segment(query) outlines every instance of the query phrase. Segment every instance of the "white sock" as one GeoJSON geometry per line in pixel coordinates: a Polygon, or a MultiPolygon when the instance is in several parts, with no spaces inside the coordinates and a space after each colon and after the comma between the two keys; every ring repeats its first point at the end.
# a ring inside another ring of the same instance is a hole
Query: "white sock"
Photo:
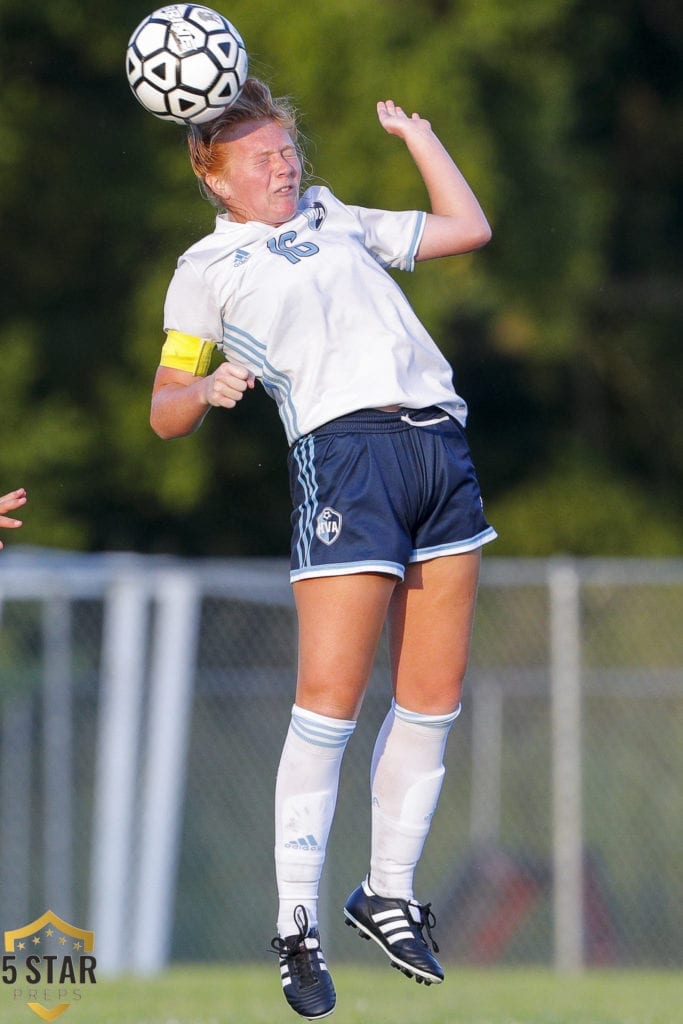
{"type": "Polygon", "coordinates": [[[277,928],[282,937],[297,934],[298,928],[294,921],[294,908],[301,903],[307,909],[310,927],[317,926],[317,903],[319,882],[325,858],[326,845],[335,809],[340,767],[346,744],[355,727],[356,722],[331,718],[300,708],[295,703],[281,758],[277,778],[275,800],[275,860],[279,905],[277,928]]]}
{"type": "Polygon", "coordinates": [[[415,868],[420,858],[438,800],[444,775],[443,756],[450,727],[460,712],[460,704],[453,713],[442,715],[426,715],[406,710],[394,702],[377,736],[373,754],[371,774],[372,828],[370,887],[378,895],[409,900],[413,898],[413,879],[415,868]]]}

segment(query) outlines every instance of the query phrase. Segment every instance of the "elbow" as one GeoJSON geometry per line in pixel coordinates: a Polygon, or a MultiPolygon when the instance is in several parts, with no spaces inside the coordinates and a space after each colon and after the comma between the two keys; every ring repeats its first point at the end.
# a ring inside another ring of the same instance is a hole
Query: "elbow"
{"type": "Polygon", "coordinates": [[[154,403],[153,401],[150,411],[149,421],[152,431],[160,438],[165,440],[170,436],[165,428],[162,419],[159,415],[154,403]]]}
{"type": "Polygon", "coordinates": [[[173,436],[171,433],[164,429],[162,425],[155,423],[154,419],[150,417],[150,425],[153,431],[157,437],[163,440],[169,439],[173,436]]]}
{"type": "Polygon", "coordinates": [[[472,245],[472,249],[474,250],[482,248],[489,243],[492,237],[493,233],[488,221],[484,219],[477,227],[473,234],[472,245]]]}
{"type": "Polygon", "coordinates": [[[162,440],[170,440],[189,436],[195,432],[198,428],[203,419],[202,416],[198,421],[194,420],[188,423],[174,418],[169,418],[157,412],[153,406],[150,416],[150,425],[154,433],[162,440]]]}
{"type": "Polygon", "coordinates": [[[156,423],[152,420],[150,420],[150,424],[157,437],[163,440],[170,440],[187,436],[194,432],[192,429],[188,430],[179,430],[170,428],[163,424],[156,423]]]}
{"type": "Polygon", "coordinates": [[[150,426],[156,436],[163,440],[169,440],[183,435],[173,428],[171,424],[165,422],[164,418],[156,414],[153,408],[150,415],[150,426]]]}
{"type": "Polygon", "coordinates": [[[165,440],[172,439],[175,435],[150,421],[151,426],[153,431],[158,438],[165,440]]]}
{"type": "MultiPolygon", "coordinates": [[[[184,379],[179,382],[173,379],[166,381],[162,376],[175,373],[160,366],[157,374],[150,404],[149,421],[152,430],[162,441],[189,436],[197,430],[208,411],[209,405],[202,401],[193,402],[188,386],[188,380],[184,379]]],[[[192,382],[192,376],[183,372],[182,376],[192,382]]]]}

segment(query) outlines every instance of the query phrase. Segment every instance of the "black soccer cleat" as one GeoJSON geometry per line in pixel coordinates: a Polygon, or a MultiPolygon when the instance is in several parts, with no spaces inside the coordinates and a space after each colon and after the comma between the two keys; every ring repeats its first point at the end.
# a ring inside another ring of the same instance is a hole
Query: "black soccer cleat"
{"type": "Polygon", "coordinates": [[[429,904],[421,905],[416,902],[377,896],[371,890],[366,879],[349,897],[344,908],[346,923],[358,929],[361,936],[375,941],[388,956],[393,966],[418,982],[428,985],[442,983],[445,973],[429,948],[423,934],[425,928],[434,952],[439,951],[431,932],[435,919],[429,904]]]}
{"type": "Polygon", "coordinates": [[[309,1020],[318,1020],[331,1014],[335,1008],[336,994],[320,945],[320,938],[317,929],[310,929],[307,911],[302,904],[295,908],[294,918],[299,931],[296,935],[285,937],[276,936],[270,944],[279,957],[282,987],[287,1001],[294,1011],[309,1020]]]}

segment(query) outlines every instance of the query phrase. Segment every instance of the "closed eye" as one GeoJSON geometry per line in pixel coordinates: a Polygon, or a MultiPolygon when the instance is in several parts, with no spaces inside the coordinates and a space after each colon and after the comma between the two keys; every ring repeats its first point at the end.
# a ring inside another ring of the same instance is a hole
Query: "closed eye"
{"type": "Polygon", "coordinates": [[[288,162],[292,162],[298,160],[298,153],[295,147],[289,146],[278,152],[272,151],[264,154],[255,161],[255,166],[263,166],[270,162],[275,157],[279,155],[288,162]]]}

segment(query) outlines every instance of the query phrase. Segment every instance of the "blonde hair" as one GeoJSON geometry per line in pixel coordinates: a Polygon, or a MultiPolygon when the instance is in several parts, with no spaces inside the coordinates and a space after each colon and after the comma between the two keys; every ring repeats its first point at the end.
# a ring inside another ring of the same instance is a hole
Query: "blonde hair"
{"type": "Polygon", "coordinates": [[[218,149],[219,145],[228,141],[232,132],[239,126],[248,122],[274,122],[289,132],[303,162],[303,156],[300,150],[298,126],[298,114],[292,102],[286,97],[273,98],[270,88],[266,84],[255,78],[248,78],[236,102],[215,119],[206,123],[189,126],[187,139],[190,161],[194,172],[198,179],[202,195],[221,211],[226,209],[225,203],[206,183],[207,174],[220,175],[225,165],[225,154],[218,149]]]}

